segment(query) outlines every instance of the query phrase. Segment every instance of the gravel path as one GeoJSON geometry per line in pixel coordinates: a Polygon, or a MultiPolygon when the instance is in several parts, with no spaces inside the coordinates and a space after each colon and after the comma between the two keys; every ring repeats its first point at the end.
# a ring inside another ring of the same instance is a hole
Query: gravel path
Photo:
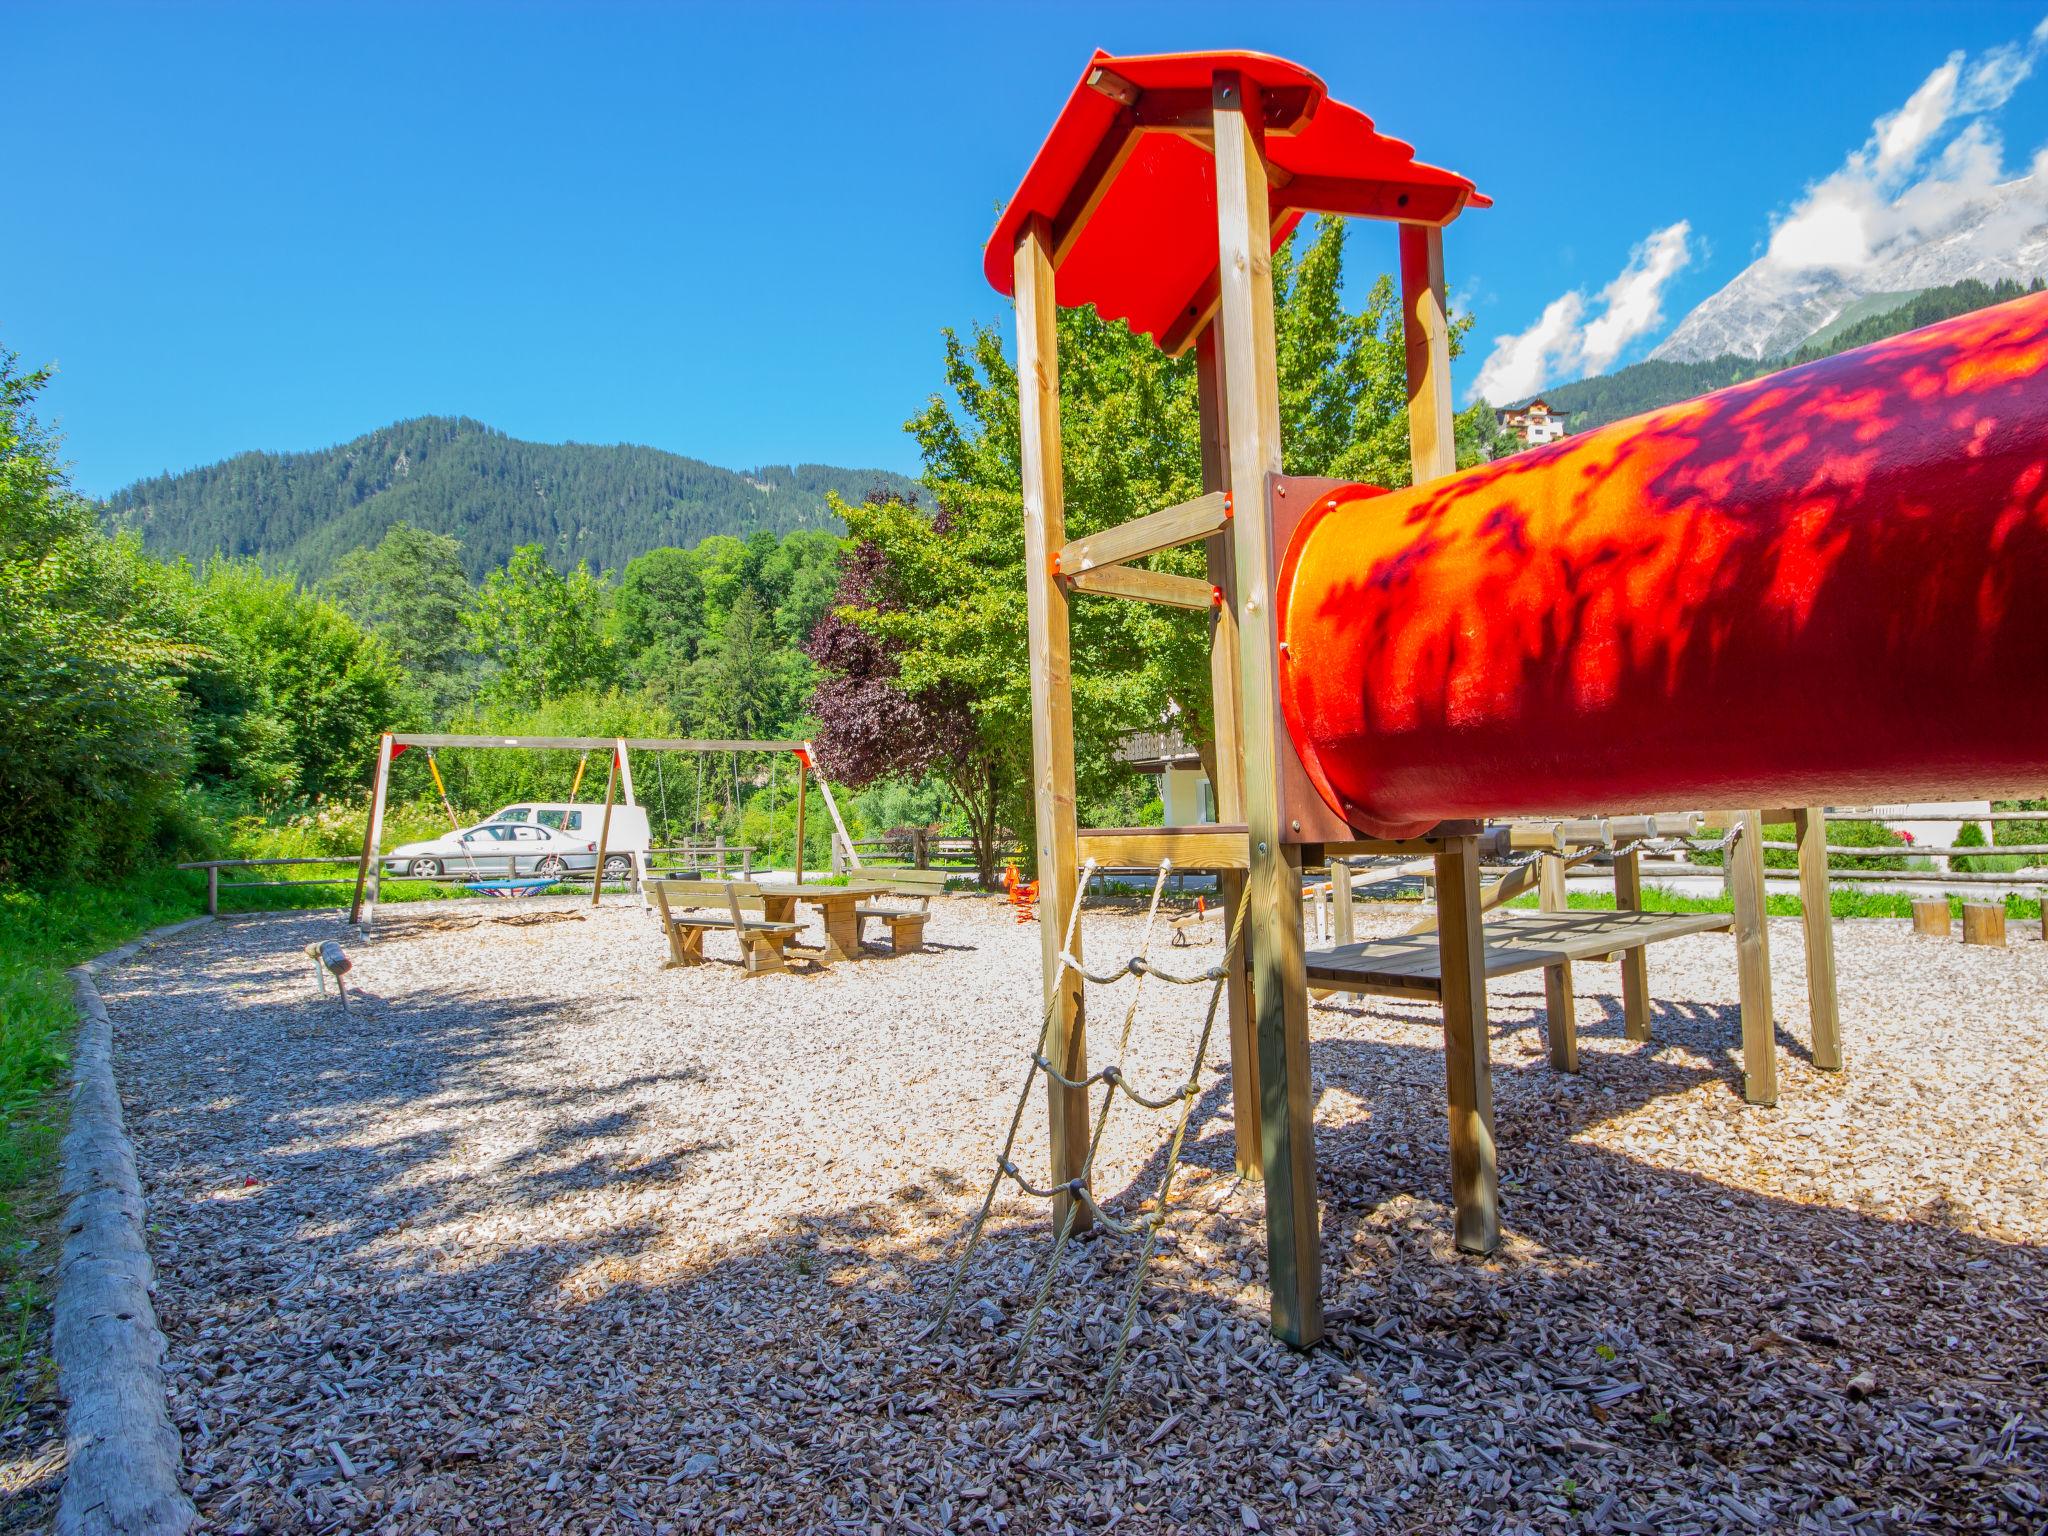
{"type": "MultiPolygon", "coordinates": [[[[354,1014],[318,997],[303,944],[334,933],[332,916],[222,924],[103,978],[129,1124],[149,1194],[174,1411],[196,1500],[216,1531],[723,1531],[2040,1530],[2048,1520],[2048,1184],[2040,1154],[2048,1094],[2048,944],[1971,951],[1877,921],[1839,927],[1846,1075],[1809,1067],[1797,923],[1773,923],[1784,1098],[1774,1111],[1739,1102],[1733,945],[1704,935],[1651,951],[1658,1041],[1624,1041],[1615,966],[1577,967],[1585,1072],[1568,1079],[1544,1063],[1540,973],[1493,988],[1494,1080],[1508,1244],[1484,1263],[1449,1250],[1440,1028],[1432,1008],[1338,997],[1312,1011],[1331,1347],[1296,1356],[1266,1340],[1261,1191],[1232,1178],[1228,1076],[1208,1071],[1166,1246],[1103,1444],[1086,1441],[1131,1259],[1107,1239],[1076,1244],[1020,1390],[999,1389],[1046,1232],[1036,1201],[1004,1200],[954,1323],[921,1340],[1006,1119],[1037,1018],[1037,933],[988,900],[938,902],[928,953],[749,981],[731,963],[668,971],[653,924],[625,906],[481,923],[451,912],[400,916],[356,957],[354,1014]]],[[[1131,1064],[1153,1093],[1184,1074],[1201,1004],[1197,988],[1148,991],[1131,1064]]],[[[1168,1124],[1120,1107],[1104,1146],[1101,1190],[1149,1188],[1168,1124]]],[[[1129,953],[1135,917],[1089,914],[1092,954],[1129,953]]],[[[1043,1169],[1042,1107],[1033,1105],[1020,1163],[1043,1169]]],[[[1362,932],[1393,932],[1412,914],[1365,908],[1362,932]]],[[[1213,961],[1210,947],[1160,953],[1178,967],[1213,961]]],[[[1122,1014],[1095,1002],[1098,1049],[1122,1014]]]]}

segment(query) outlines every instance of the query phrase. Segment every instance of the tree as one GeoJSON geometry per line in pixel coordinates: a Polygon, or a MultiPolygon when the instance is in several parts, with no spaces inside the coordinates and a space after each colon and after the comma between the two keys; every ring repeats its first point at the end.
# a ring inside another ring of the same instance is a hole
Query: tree
{"type": "Polygon", "coordinates": [[[151,567],[133,536],[110,539],[99,530],[91,506],[71,491],[52,436],[32,413],[48,370],[20,371],[16,354],[0,349],[0,717],[6,724],[0,753],[0,800],[31,835],[0,848],[0,878],[46,881],[119,868],[143,853],[180,791],[190,754],[177,691],[181,670],[202,652],[180,634],[177,613],[151,579],[151,567]]]}
{"type": "Polygon", "coordinates": [[[490,573],[465,617],[473,648],[498,669],[487,690],[493,701],[526,706],[540,705],[573,691],[603,691],[615,682],[616,655],[605,633],[609,596],[609,583],[580,563],[566,576],[549,565],[542,545],[521,545],[504,568],[490,573]]]}
{"type": "Polygon", "coordinates": [[[387,642],[402,667],[427,695],[437,715],[455,701],[468,649],[463,619],[472,595],[463,570],[460,541],[401,522],[393,524],[375,547],[354,549],[342,557],[322,589],[344,612],[387,642]]]}
{"type": "Polygon", "coordinates": [[[334,604],[281,577],[267,576],[254,560],[214,560],[194,579],[187,566],[174,568],[190,585],[187,623],[207,640],[207,655],[193,665],[188,682],[200,779],[272,809],[291,801],[309,802],[362,783],[380,733],[407,725],[408,692],[403,671],[391,650],[334,604]]]}
{"type": "Polygon", "coordinates": [[[802,657],[779,645],[767,615],[752,590],[742,587],[706,653],[687,669],[684,685],[685,714],[692,728],[712,736],[759,739],[790,728],[807,682],[802,657]]]}
{"type": "MultiPolygon", "coordinates": [[[[886,778],[935,774],[955,797],[970,828],[981,884],[993,886],[1005,786],[1001,762],[984,741],[970,697],[957,685],[947,684],[912,692],[902,686],[898,657],[902,643],[882,638],[863,619],[902,610],[893,594],[900,586],[879,543],[856,541],[844,558],[832,608],[818,618],[804,649],[822,674],[810,700],[821,767],[834,781],[859,790],[886,778]]],[[[872,494],[865,505],[874,506],[902,499],[872,494]]]]}

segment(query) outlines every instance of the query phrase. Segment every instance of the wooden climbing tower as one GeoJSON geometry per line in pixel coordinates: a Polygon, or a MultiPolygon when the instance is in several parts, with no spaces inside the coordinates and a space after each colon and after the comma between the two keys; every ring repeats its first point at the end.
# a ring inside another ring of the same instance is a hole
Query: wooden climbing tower
{"type": "MultiPolygon", "coordinates": [[[[1272,602],[1279,551],[1319,484],[1283,478],[1270,255],[1307,212],[1379,219],[1397,225],[1415,480],[1428,481],[1455,467],[1442,230],[1469,207],[1487,204],[1467,178],[1423,163],[1299,66],[1255,53],[1093,58],[987,245],[986,273],[1016,304],[1044,971],[1052,1012],[1048,1052],[1070,1081],[1088,1076],[1081,977],[1059,958],[1084,860],[1217,870],[1228,922],[1244,903],[1245,963],[1229,979],[1227,1006],[1240,1166],[1265,1178],[1274,1331],[1300,1347],[1322,1336],[1319,1245],[1300,893],[1303,860],[1340,852],[1401,851],[1434,855],[1444,918],[1440,927],[1458,1243],[1477,1252],[1496,1245],[1497,1220],[1479,937],[1479,824],[1449,823],[1405,841],[1360,840],[1310,790],[1282,723],[1272,602]],[[1068,611],[1077,593],[1210,610],[1218,826],[1085,831],[1076,818],[1068,611]],[[1197,350],[1205,495],[1071,543],[1065,534],[1055,310],[1086,302],[1175,354],[1197,350]],[[1125,562],[1196,541],[1207,550],[1208,582],[1145,570],[1125,562]]],[[[1049,1081],[1054,1183],[1083,1167],[1088,1137],[1085,1094],[1049,1081]]]]}

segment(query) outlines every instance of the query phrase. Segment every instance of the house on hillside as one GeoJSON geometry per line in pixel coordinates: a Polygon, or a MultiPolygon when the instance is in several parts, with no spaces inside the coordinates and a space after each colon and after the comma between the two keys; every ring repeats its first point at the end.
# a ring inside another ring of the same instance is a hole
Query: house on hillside
{"type": "Polygon", "coordinates": [[[1544,399],[1538,398],[1523,406],[1501,409],[1496,412],[1497,419],[1503,427],[1516,432],[1525,446],[1534,446],[1560,439],[1567,434],[1565,413],[1553,412],[1544,399]]]}
{"type": "Polygon", "coordinates": [[[1137,773],[1154,777],[1158,782],[1165,826],[1179,826],[1212,823],[1216,820],[1212,787],[1195,748],[1176,729],[1159,732],[1133,733],[1125,738],[1119,757],[1127,768],[1137,773]]]}

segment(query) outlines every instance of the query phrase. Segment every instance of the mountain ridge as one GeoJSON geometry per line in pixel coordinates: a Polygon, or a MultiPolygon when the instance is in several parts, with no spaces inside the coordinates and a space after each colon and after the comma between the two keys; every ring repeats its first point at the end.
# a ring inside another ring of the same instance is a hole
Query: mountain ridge
{"type": "Polygon", "coordinates": [[[1915,239],[1898,239],[1855,268],[1787,268],[1767,252],[1686,314],[1668,336],[1650,352],[1648,360],[1699,363],[1726,355],[1757,360],[1790,352],[1821,334],[1855,306],[1883,295],[1914,294],[1972,279],[1990,285],[2006,280],[2023,284],[2048,271],[2048,172],[2039,172],[1997,184],[1961,201],[1915,239]]]}
{"type": "Polygon", "coordinates": [[[812,464],[758,466],[741,472],[639,444],[531,443],[465,416],[430,416],[404,419],[328,448],[284,453],[251,451],[186,471],[146,478],[102,500],[102,513],[114,526],[136,530],[151,553],[202,560],[216,554],[251,558],[310,582],[324,577],[347,549],[374,543],[399,520],[461,539],[467,573],[476,580],[522,544],[543,543],[555,564],[617,569],[647,548],[694,544],[711,535],[840,528],[825,503],[828,490],[857,501],[874,488],[909,494],[917,483],[892,471],[812,464]]]}

